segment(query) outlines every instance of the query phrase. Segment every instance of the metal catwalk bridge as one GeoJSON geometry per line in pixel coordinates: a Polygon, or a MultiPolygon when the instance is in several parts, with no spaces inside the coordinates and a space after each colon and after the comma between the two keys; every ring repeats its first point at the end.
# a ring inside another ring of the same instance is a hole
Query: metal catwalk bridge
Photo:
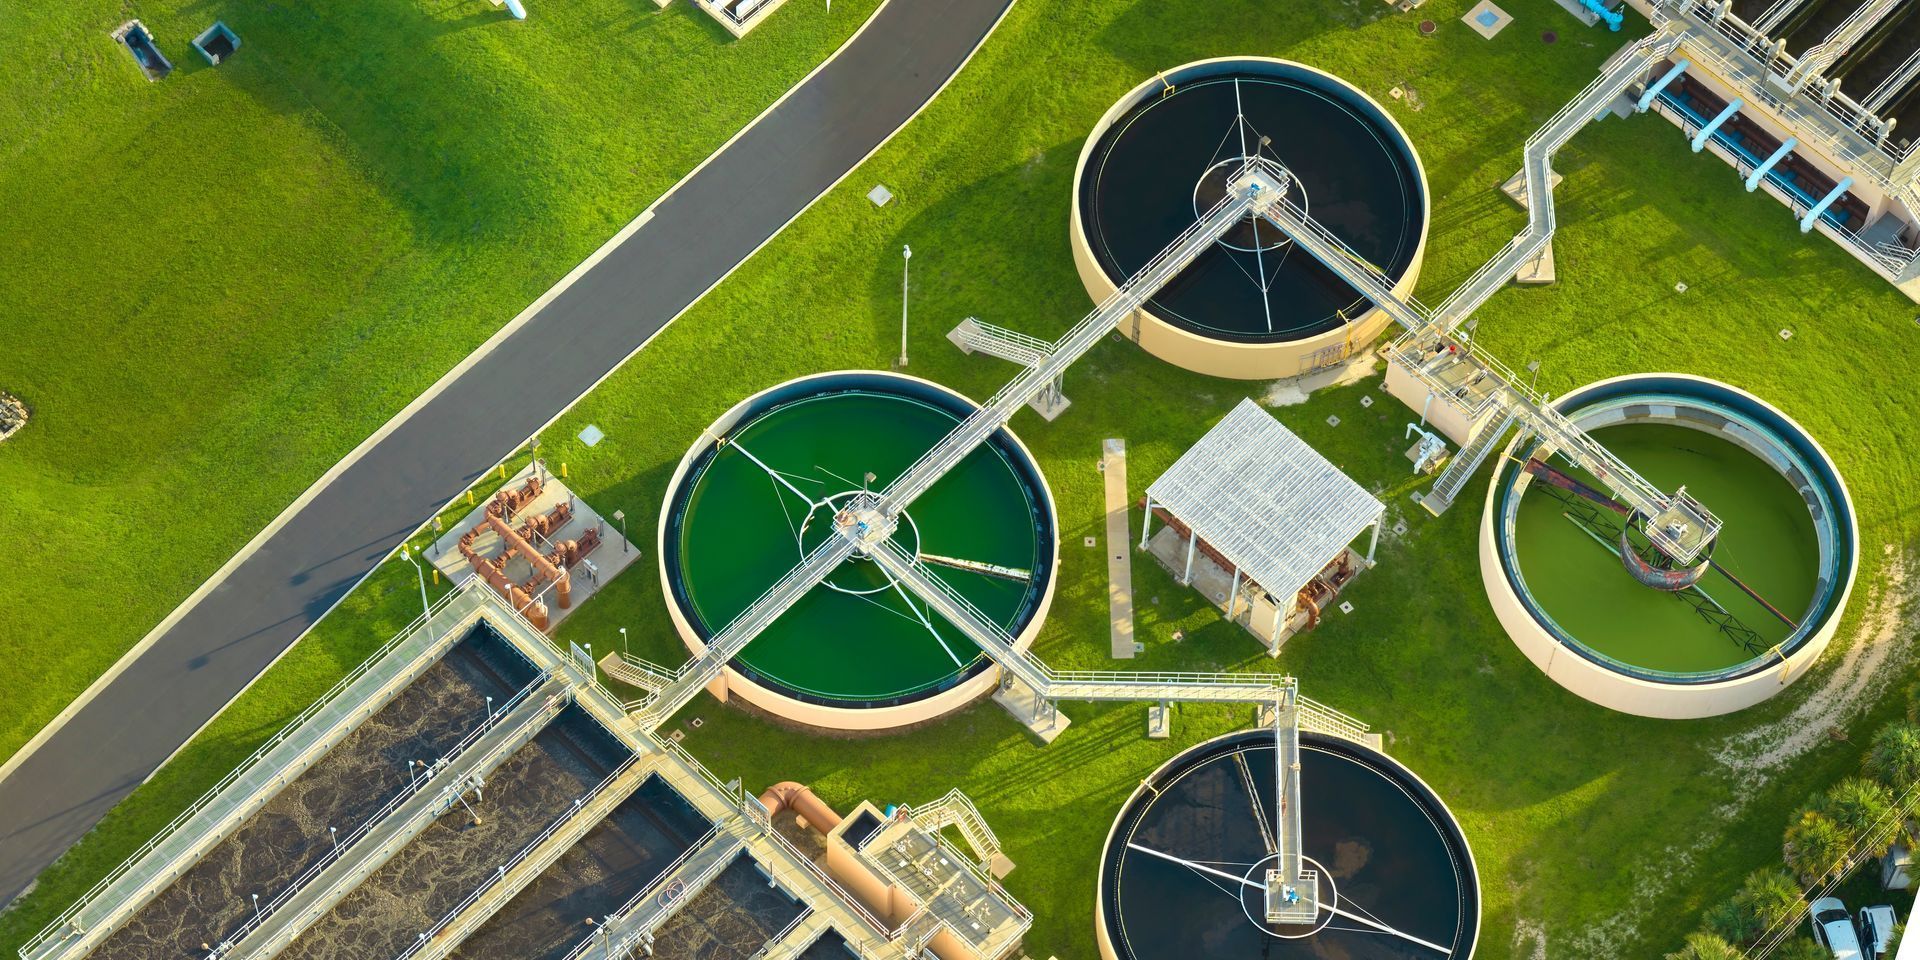
{"type": "MultiPolygon", "coordinates": [[[[1441,380],[1426,360],[1442,356],[1473,365],[1475,414],[1498,416],[1497,425],[1510,419],[1536,434],[1573,463],[1595,476],[1645,519],[1647,535],[1661,551],[1680,563],[1691,562],[1720,531],[1721,521],[1682,489],[1669,495],[1645,479],[1554,408],[1549,399],[1492,356],[1453,331],[1525,264],[1542,254],[1556,228],[1551,186],[1553,154],[1680,43],[1681,33],[1662,30],[1643,39],[1612,60],[1604,72],[1528,139],[1524,155],[1528,225],[1435,309],[1395,293],[1391,279],[1281,193],[1260,206],[1258,213],[1405,328],[1388,354],[1449,403],[1461,394],[1459,380],[1441,380]]],[[[1462,452],[1425,500],[1434,513],[1441,513],[1498,440],[1484,431],[1474,450],[1462,452]]],[[[1267,167],[1270,177],[1286,179],[1286,170],[1270,160],[1256,156],[1247,162],[1267,167]]]]}
{"type": "Polygon", "coordinates": [[[1259,213],[1282,196],[1284,183],[1273,179],[1272,168],[1248,164],[1229,182],[1226,196],[1176,238],[957,427],[891,483],[881,494],[881,511],[893,517],[1008,422],[1029,398],[1045,389],[1129,315],[1134,312],[1242,219],[1259,213]]]}

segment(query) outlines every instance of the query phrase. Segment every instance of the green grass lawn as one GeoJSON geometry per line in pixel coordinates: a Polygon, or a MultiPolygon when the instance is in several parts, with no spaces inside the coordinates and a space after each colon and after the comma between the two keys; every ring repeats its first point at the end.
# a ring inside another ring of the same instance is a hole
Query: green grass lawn
{"type": "MultiPolygon", "coordinates": [[[[624,508],[650,534],[671,468],[704,425],[744,393],[815,369],[886,366],[897,349],[900,243],[914,246],[912,371],[983,398],[1014,373],[1010,364],[959,354],[942,335],[968,314],[1051,338],[1089,308],[1065,243],[1072,168],[1088,127],[1116,97],[1156,69],[1207,56],[1249,52],[1300,59],[1347,77],[1382,101],[1411,133],[1430,176],[1436,210],[1421,294],[1434,303],[1519,229],[1523,214],[1494,188],[1516,169],[1524,137],[1585,83],[1622,36],[1583,30],[1548,0],[1509,4],[1517,23],[1488,43],[1456,21],[1468,3],[1437,0],[1419,11],[1442,26],[1432,39],[1371,3],[1288,3],[1023,4],[950,91],[894,144],[552,429],[543,441],[600,509],[624,508]],[[876,211],[859,194],[885,182],[901,199],[876,211]],[[590,452],[571,438],[589,421],[610,437],[590,452]]],[[[1747,870],[1776,858],[1786,810],[1855,762],[1856,747],[1822,747],[1765,783],[1742,782],[1711,758],[1724,737],[1784,714],[1813,684],[1739,716],[1690,724],[1615,715],[1562,692],[1511,647],[1483,598],[1475,543],[1484,479],[1443,519],[1411,509],[1402,428],[1414,415],[1393,401],[1360,407],[1379,379],[1323,392],[1277,415],[1381,496],[1412,530],[1381,547],[1381,566],[1350,590],[1357,611],[1291,642],[1278,662],[1149,562],[1134,565],[1142,668],[1286,670],[1302,678],[1304,692],[1384,729],[1392,750],[1449,799],[1474,844],[1487,897],[1481,958],[1532,957],[1543,933],[1547,956],[1649,956],[1672,947],[1747,870]]],[[[1722,378],[1757,391],[1809,426],[1845,470],[1862,514],[1863,586],[1882,570],[1881,544],[1910,545],[1914,526],[1899,498],[1916,477],[1902,390],[1913,306],[1827,241],[1801,238],[1784,206],[1741,190],[1733,170],[1689,151],[1675,126],[1652,115],[1590,127],[1560,159],[1558,285],[1501,292],[1484,311],[1480,334],[1514,365],[1544,359],[1541,385],[1557,392],[1604,375],[1668,369],[1722,378]]],[[[1144,707],[1064,705],[1076,723],[1052,747],[1038,747],[991,703],[909,736],[834,741],[783,730],[704,700],[688,709],[708,721],[686,743],[724,776],[811,781],[833,802],[925,800],[956,784],[974,795],[1020,865],[1007,882],[1038,916],[1029,952],[1090,958],[1097,853],[1119,805],[1146,772],[1183,746],[1247,722],[1244,712],[1182,708],[1170,743],[1144,740],[1144,707]]],[[[1079,540],[1103,532],[1099,440],[1126,437],[1134,496],[1238,399],[1265,387],[1193,376],[1111,341],[1067,375],[1073,408],[1051,425],[1024,411],[1013,425],[1040,459],[1060,505],[1063,559],[1060,592],[1036,650],[1057,667],[1108,667],[1104,560],[1079,540]]],[[[627,625],[637,653],[675,663],[685,654],[660,610],[659,577],[642,569],[568,622],[564,636],[608,643],[627,625]]]]}
{"type": "MultiPolygon", "coordinates": [[[[1433,0],[1410,18],[1370,0],[1160,0],[1020,3],[972,65],[915,124],[545,435],[542,453],[569,464],[572,485],[604,514],[620,508],[648,558],[568,621],[561,638],[604,645],[629,627],[636,653],[671,664],[685,657],[664,612],[652,552],[659,505],[673,466],[707,423],[744,394],[789,377],[840,367],[885,367],[898,347],[900,243],[914,245],[912,371],[983,398],[1014,372],[1007,363],[959,354],[942,335],[965,315],[1052,337],[1089,309],[1065,243],[1072,167],[1088,127],[1118,95],[1155,70],[1205,56],[1252,53],[1298,58],[1347,77],[1380,99],[1410,131],[1430,176],[1436,212],[1421,293],[1431,302],[1472,271],[1522,224],[1522,214],[1494,188],[1516,169],[1525,135],[1583,85],[1621,36],[1583,29],[1549,0],[1510,0],[1517,23],[1488,43],[1457,22],[1467,0],[1433,0]],[[571,438],[589,421],[609,435],[590,451],[571,438]],[[876,210],[861,195],[879,181],[900,198],[876,210]],[[1419,16],[1440,22],[1432,39],[1414,31],[1419,16]]],[[[1826,742],[1759,783],[1730,773],[1714,756],[1726,737],[1787,714],[1821,678],[1737,717],[1681,724],[1628,718],[1585,703],[1546,680],[1505,639],[1483,595],[1475,543],[1484,478],[1442,519],[1411,511],[1402,427],[1413,415],[1378,392],[1378,379],[1322,392],[1276,415],[1387,501],[1412,529],[1381,544],[1380,565],[1347,593],[1357,610],[1292,641],[1278,661],[1147,561],[1134,565],[1141,668],[1276,670],[1298,674],[1306,694],[1368,721],[1455,809],[1475,849],[1487,901],[1479,958],[1650,957],[1671,948],[1750,869],[1776,860],[1787,811],[1856,764],[1858,746],[1826,742]]],[[[1840,465],[1858,502],[1864,561],[1848,623],[1859,624],[1870,584],[1916,537],[1905,493],[1916,484],[1915,421],[1903,404],[1914,307],[1826,240],[1801,238],[1783,206],[1740,190],[1732,169],[1689,151],[1673,125],[1650,116],[1592,126],[1560,157],[1558,284],[1502,292],[1483,310],[1480,336],[1512,364],[1543,359],[1542,385],[1556,392],[1605,375],[1666,369],[1717,377],[1754,390],[1808,426],[1840,465]]],[[[1121,802],[1150,769],[1192,742],[1245,724],[1244,711],[1181,708],[1172,741],[1146,741],[1143,706],[1064,704],[1075,724],[1051,747],[1038,747],[997,707],[986,703],[908,735],[843,741],[783,730],[702,698],[687,709],[708,721],[685,742],[723,778],[809,781],[832,803],[921,801],[959,785],[975,798],[1019,865],[1007,884],[1037,914],[1029,954],[1092,958],[1093,885],[1100,845],[1121,802]]],[[[1265,386],[1200,378],[1109,341],[1067,375],[1073,407],[1052,425],[1023,412],[1013,425],[1041,462],[1059,505],[1063,555],[1059,593],[1036,651],[1058,668],[1109,667],[1103,557],[1079,542],[1102,533],[1100,439],[1126,437],[1135,496],[1235,402],[1265,386]]],[[[413,610],[412,570],[390,564],[154,780],[123,805],[0,924],[0,946],[9,950],[388,634],[413,610]]],[[[1838,730],[1861,739],[1901,705],[1891,699],[1838,730]]]]}
{"type": "Polygon", "coordinates": [[[33,423],[0,451],[0,548],[26,575],[0,580],[0,660],[14,664],[0,706],[0,756],[10,755],[333,463],[646,206],[849,36],[878,0],[844,0],[829,17],[800,4],[738,43],[686,2],[660,12],[647,0],[536,1],[530,21],[515,22],[484,0],[365,0],[346,4],[74,1],[15,9],[0,21],[0,222],[1,384],[35,407],[33,423]],[[169,78],[150,85],[108,31],[138,15],[177,67],[169,78]],[[218,18],[241,35],[241,50],[216,70],[186,42],[218,18]]]}

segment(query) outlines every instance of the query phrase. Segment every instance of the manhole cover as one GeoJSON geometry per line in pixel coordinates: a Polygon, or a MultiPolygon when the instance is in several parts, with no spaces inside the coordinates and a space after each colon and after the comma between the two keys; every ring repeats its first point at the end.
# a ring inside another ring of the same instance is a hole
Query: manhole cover
{"type": "Polygon", "coordinates": [[[1419,32],[1423,35],[1433,35],[1437,30],[1437,23],[1432,20],[1423,20],[1418,25],[1419,32]]]}

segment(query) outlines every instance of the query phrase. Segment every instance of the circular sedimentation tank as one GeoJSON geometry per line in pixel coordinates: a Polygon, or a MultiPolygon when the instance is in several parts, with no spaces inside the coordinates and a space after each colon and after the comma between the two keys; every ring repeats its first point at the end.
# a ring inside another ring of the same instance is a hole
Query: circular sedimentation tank
{"type": "MultiPolygon", "coordinates": [[[[833,512],[863,488],[881,490],[977,407],[970,399],[927,381],[885,372],[840,372],[800,378],[757,393],[728,410],[689,450],[670,483],[659,531],[660,569],[672,619],[694,653],[829,535],[833,512]]],[[[891,580],[876,562],[856,554],[749,643],[724,672],[727,693],[789,720],[831,729],[878,730],[919,722],[956,709],[992,688],[991,662],[966,635],[891,580]]],[[[1050,493],[1030,453],[1004,428],[910,504],[893,539],[1025,647],[1037,632],[1053,595],[1057,557],[1056,519],[1050,493]]]]}
{"type": "MultiPolygon", "coordinates": [[[[1189,63],[1149,78],[1120,99],[1096,124],[1078,160],[1070,237],[1078,271],[1093,300],[1101,302],[1224,196],[1226,179],[1249,156],[1264,156],[1292,171],[1291,199],[1394,280],[1395,293],[1410,295],[1417,278],[1429,227],[1428,191],[1423,168],[1406,134],[1380,105],[1344,80],[1305,65],[1271,58],[1230,57],[1189,63]]],[[[1200,373],[1243,379],[1288,378],[1337,361],[1366,346],[1390,319],[1269,223],[1247,220],[1228,232],[1120,327],[1125,333],[1160,358],[1200,373]]]]}
{"type": "Polygon", "coordinates": [[[1444,954],[1462,960],[1472,955],[1481,924],[1477,869],[1464,836],[1446,805],[1410,770],[1375,750],[1348,740],[1314,733],[1301,733],[1300,768],[1303,867],[1318,871],[1321,908],[1313,925],[1266,924],[1261,880],[1271,862],[1275,758],[1271,731],[1244,731],[1208,741],[1177,756],[1142,783],[1123,807],[1104,848],[1098,891],[1096,935],[1104,960],[1180,960],[1199,955],[1222,960],[1350,960],[1427,960],[1444,954]]]}
{"type": "MultiPolygon", "coordinates": [[[[1605,486],[1527,438],[1512,441],[1492,482],[1482,519],[1482,576],[1498,618],[1521,650],[1559,684],[1598,704],[1647,717],[1688,718],[1725,714],[1764,700],[1801,676],[1831,639],[1851,590],[1857,565],[1857,534],[1851,498],[1833,463],[1802,427],[1754,395],[1722,383],[1687,376],[1660,374],[1616,378],[1577,389],[1555,403],[1559,409],[1653,485],[1669,493],[1681,487],[1721,519],[1724,528],[1709,554],[1713,562],[1693,587],[1673,591],[1647,587],[1628,573],[1619,544],[1622,517],[1529,472],[1528,460],[1542,459],[1595,490],[1605,486]]],[[[1629,549],[1658,562],[1643,533],[1629,524],[1629,549]]]]}

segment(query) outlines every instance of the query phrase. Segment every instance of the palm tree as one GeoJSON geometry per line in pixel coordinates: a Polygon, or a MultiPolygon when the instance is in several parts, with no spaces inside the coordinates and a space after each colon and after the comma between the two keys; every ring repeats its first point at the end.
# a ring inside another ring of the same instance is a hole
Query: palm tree
{"type": "Polygon", "coordinates": [[[1707,930],[1727,942],[1735,944],[1751,944],[1766,932],[1766,927],[1749,911],[1737,895],[1705,911],[1702,919],[1707,930]]]}
{"type": "Polygon", "coordinates": [[[1841,869],[1851,846],[1851,840],[1836,823],[1815,809],[1806,809],[1799,814],[1786,831],[1783,846],[1784,860],[1800,881],[1810,885],[1821,881],[1841,869]]]}
{"type": "MultiPolygon", "coordinates": [[[[1858,843],[1880,827],[1892,810],[1893,800],[1892,791],[1881,783],[1853,776],[1835,784],[1814,806],[1835,823],[1853,843],[1858,843]]],[[[1866,856],[1878,856],[1886,852],[1884,843],[1879,849],[1866,851],[1866,856]]]]}
{"type": "Polygon", "coordinates": [[[1753,871],[1745,880],[1734,899],[1764,932],[1798,917],[1805,907],[1801,889],[1786,871],[1776,866],[1753,871]]]}
{"type": "Polygon", "coordinates": [[[1792,922],[1805,907],[1801,892],[1791,876],[1777,866],[1755,871],[1746,878],[1741,887],[1732,897],[1707,911],[1703,918],[1707,929],[1730,943],[1744,946],[1751,945],[1775,927],[1792,922]]]}
{"type": "Polygon", "coordinates": [[[1864,761],[1866,772],[1897,794],[1904,793],[1916,784],[1920,784],[1920,724],[1907,721],[1896,721],[1885,726],[1875,735],[1864,761]]]}
{"type": "Polygon", "coordinates": [[[1832,954],[1808,936],[1794,936],[1781,942],[1778,948],[1769,956],[1769,960],[1832,960],[1832,954]]]}
{"type": "Polygon", "coordinates": [[[1666,960],[1743,960],[1742,953],[1714,933],[1698,932],[1688,936],[1682,949],[1678,951],[1666,954],[1666,960]]]}

